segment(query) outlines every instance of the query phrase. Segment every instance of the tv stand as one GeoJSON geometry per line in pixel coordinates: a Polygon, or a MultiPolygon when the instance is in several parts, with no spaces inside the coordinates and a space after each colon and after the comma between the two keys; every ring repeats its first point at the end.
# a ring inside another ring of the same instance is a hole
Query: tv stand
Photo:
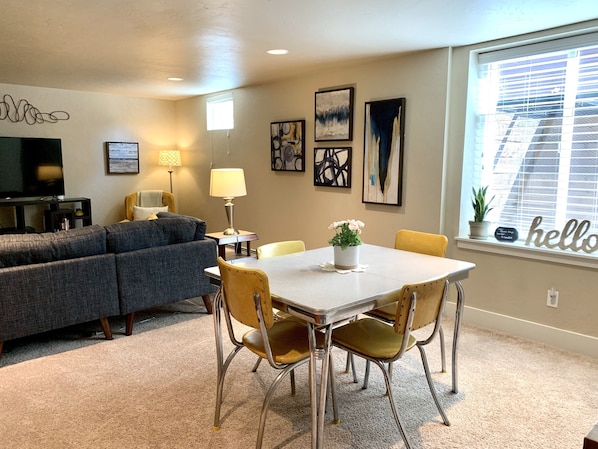
{"type": "Polygon", "coordinates": [[[64,218],[68,219],[71,227],[76,227],[78,223],[82,226],[88,226],[92,224],[91,211],[91,200],[88,198],[79,197],[75,198],[67,198],[60,200],[53,198],[48,200],[40,199],[18,200],[0,200],[0,207],[14,207],[16,216],[16,228],[13,228],[14,232],[19,233],[24,233],[31,232],[31,228],[25,225],[25,212],[24,208],[27,206],[42,206],[46,207],[44,214],[44,232],[51,232],[60,229],[60,221],[64,218]],[[81,208],[82,215],[75,215],[76,208],[81,208]],[[68,208],[62,208],[63,205],[68,205],[68,208]],[[80,207],[76,206],[80,203],[80,207]]]}

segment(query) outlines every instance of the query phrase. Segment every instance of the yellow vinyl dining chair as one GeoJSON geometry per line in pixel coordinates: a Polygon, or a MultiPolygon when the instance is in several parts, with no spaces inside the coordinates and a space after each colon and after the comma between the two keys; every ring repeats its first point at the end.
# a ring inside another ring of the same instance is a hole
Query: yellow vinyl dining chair
{"type": "MultiPolygon", "coordinates": [[[[280,256],[294,253],[303,252],[305,251],[305,245],[303,241],[299,240],[290,240],[288,241],[282,241],[261,245],[256,250],[256,255],[258,259],[280,256]]],[[[285,307],[278,303],[275,296],[273,296],[273,307],[278,310],[275,314],[275,319],[286,318],[290,318],[290,316],[284,311],[285,307]]],[[[259,356],[252,370],[254,372],[256,372],[260,364],[263,359],[259,356]]]]}
{"type": "Polygon", "coordinates": [[[256,251],[257,257],[259,259],[278,256],[305,251],[305,245],[303,241],[299,240],[294,240],[290,241],[283,241],[266,244],[259,246],[256,251]]]}
{"type": "Polygon", "coordinates": [[[446,299],[449,285],[447,276],[418,283],[405,285],[397,295],[397,312],[392,326],[374,318],[367,317],[358,319],[333,330],[332,337],[333,345],[363,358],[379,367],[383,373],[394,419],[407,449],[411,448],[398,414],[391,387],[389,368],[393,362],[399,359],[409,350],[416,346],[419,350],[427,382],[434,401],[445,425],[450,426],[449,421],[438,399],[430,372],[424,347],[432,341],[439,332],[440,326],[440,319],[446,299]],[[418,340],[411,332],[426,327],[434,323],[433,330],[422,340],[418,340]]]}
{"type": "MultiPolygon", "coordinates": [[[[308,329],[304,323],[290,319],[274,320],[268,277],[263,271],[233,265],[218,257],[218,265],[220,270],[223,301],[223,310],[230,339],[234,346],[219,371],[214,426],[215,431],[220,428],[220,414],[223,397],[223,389],[226,372],[236,354],[245,347],[260,357],[267,360],[272,367],[281,371],[272,383],[265,396],[261,412],[256,447],[261,449],[268,408],[276,388],[287,375],[291,374],[291,391],[295,394],[294,369],[310,360],[308,329]],[[251,328],[238,339],[233,324],[233,319],[251,328]]],[[[321,333],[317,332],[316,337],[321,344],[321,333]]]]}
{"type": "MultiPolygon", "coordinates": [[[[417,231],[405,229],[396,231],[394,248],[400,250],[440,257],[445,257],[448,240],[445,235],[417,231]]],[[[397,302],[372,310],[365,314],[382,320],[388,323],[394,322],[397,309],[397,302]]],[[[446,372],[446,360],[444,336],[444,332],[441,325],[439,328],[439,337],[441,353],[441,362],[442,372],[446,372]]],[[[368,387],[369,371],[370,366],[367,362],[364,378],[364,389],[368,387]]],[[[388,369],[392,376],[392,364],[388,369]]]]}

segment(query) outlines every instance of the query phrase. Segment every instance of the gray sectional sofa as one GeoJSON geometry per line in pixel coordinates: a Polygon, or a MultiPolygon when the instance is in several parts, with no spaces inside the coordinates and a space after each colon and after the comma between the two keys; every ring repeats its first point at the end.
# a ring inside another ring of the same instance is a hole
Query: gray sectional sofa
{"type": "Polygon", "coordinates": [[[211,313],[210,295],[215,289],[203,272],[204,268],[217,265],[215,241],[205,238],[206,224],[201,219],[169,213],[160,213],[157,220],[150,220],[116,223],[104,227],[96,225],[53,233],[0,235],[0,356],[4,341],[99,319],[107,339],[112,338],[108,317],[118,315],[127,316],[126,335],[132,334],[135,312],[141,310],[190,298],[202,297],[207,310],[211,313]]]}

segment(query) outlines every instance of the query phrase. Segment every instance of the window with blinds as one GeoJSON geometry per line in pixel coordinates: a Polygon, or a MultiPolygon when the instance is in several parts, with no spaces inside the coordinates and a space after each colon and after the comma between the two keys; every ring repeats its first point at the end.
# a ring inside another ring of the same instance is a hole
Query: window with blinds
{"type": "Polygon", "coordinates": [[[479,54],[476,127],[474,162],[474,178],[478,185],[487,186],[490,196],[494,195],[493,209],[487,218],[499,226],[515,227],[525,235],[535,216],[543,216],[542,229],[561,229],[569,219],[589,220],[591,224],[590,233],[598,231],[598,35],[585,35],[572,38],[479,54]]]}

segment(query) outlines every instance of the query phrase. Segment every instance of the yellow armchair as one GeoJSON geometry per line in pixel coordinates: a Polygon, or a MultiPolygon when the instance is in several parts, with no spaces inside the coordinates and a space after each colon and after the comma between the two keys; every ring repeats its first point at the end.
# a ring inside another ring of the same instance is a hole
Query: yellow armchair
{"type": "MultiPolygon", "coordinates": [[[[138,192],[134,192],[129,194],[125,198],[125,219],[132,221],[134,218],[134,206],[139,206],[138,201],[138,192]]],[[[162,192],[162,202],[161,206],[168,206],[168,211],[171,212],[176,213],[175,203],[175,199],[173,194],[169,192],[162,192]]]]}

